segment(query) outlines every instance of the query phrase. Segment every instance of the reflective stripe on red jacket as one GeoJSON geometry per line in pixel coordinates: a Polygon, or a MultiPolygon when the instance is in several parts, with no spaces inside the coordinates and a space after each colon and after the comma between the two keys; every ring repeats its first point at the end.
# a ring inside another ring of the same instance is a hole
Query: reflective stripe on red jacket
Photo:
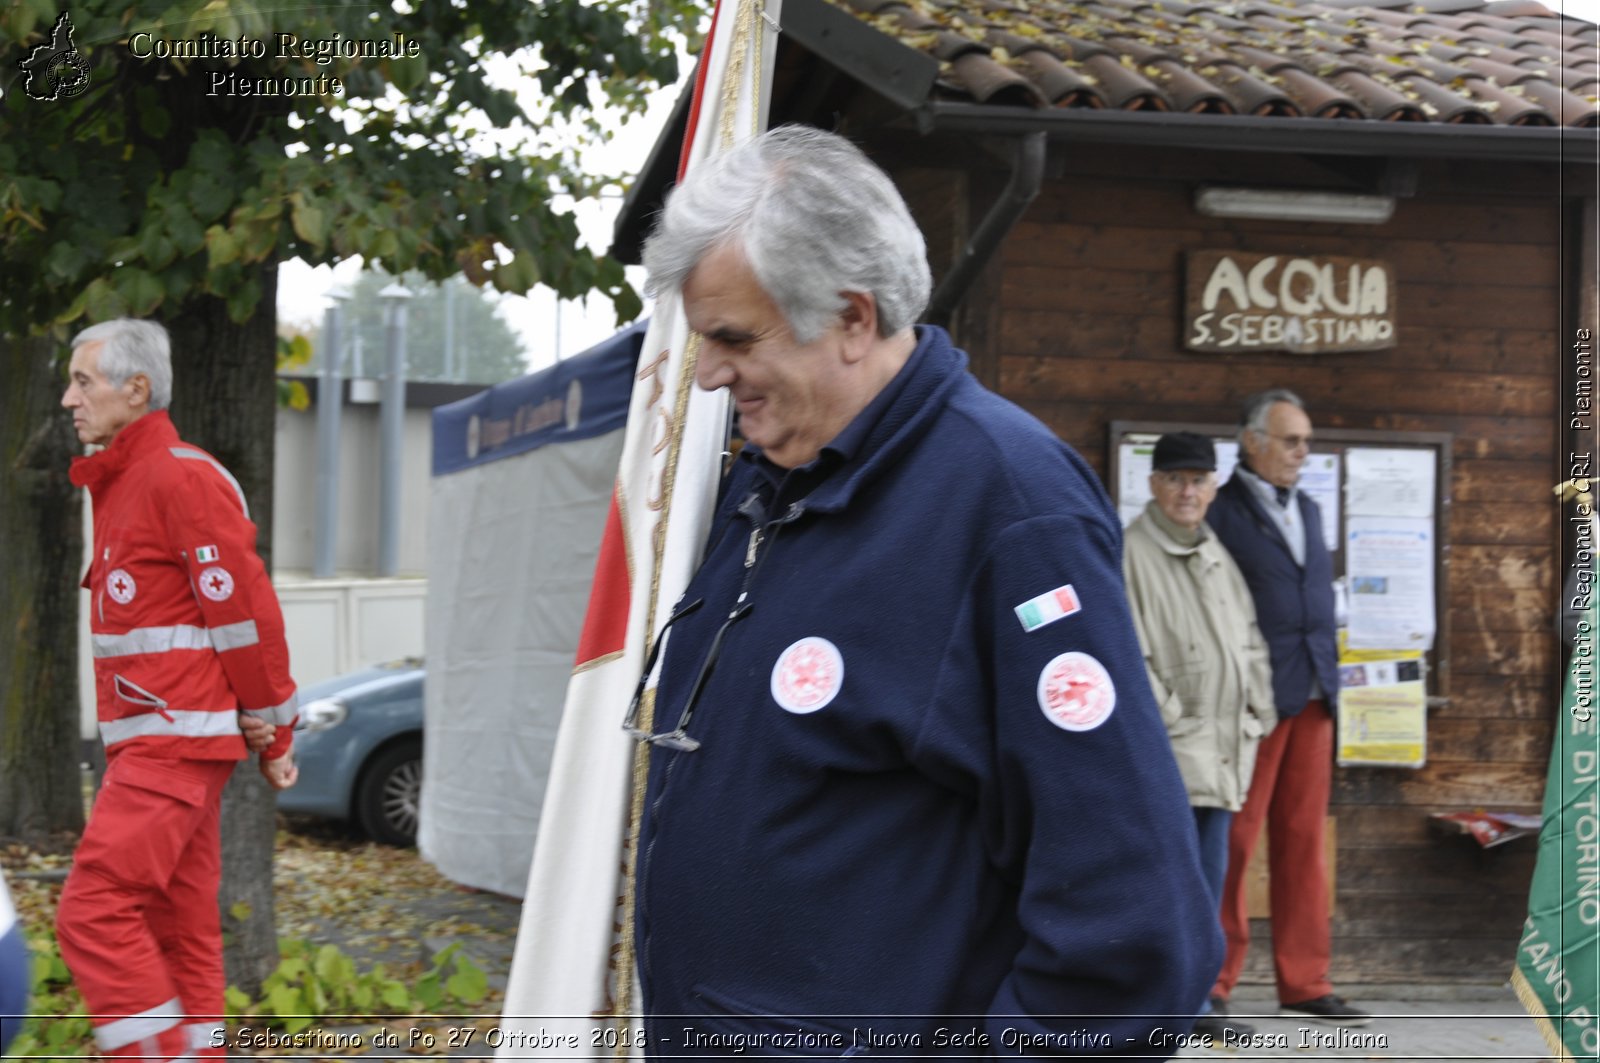
{"type": "Polygon", "coordinates": [[[237,482],[212,456],[181,441],[165,410],[144,415],[123,429],[105,451],[72,462],[71,481],[90,490],[94,514],[94,555],[82,585],[91,591],[91,628],[99,723],[108,754],[131,744],[178,757],[240,760],[246,753],[235,714],[240,709],[280,725],[268,758],[280,757],[289,747],[297,705],[278,599],[255,548],[256,532],[237,482]]]}

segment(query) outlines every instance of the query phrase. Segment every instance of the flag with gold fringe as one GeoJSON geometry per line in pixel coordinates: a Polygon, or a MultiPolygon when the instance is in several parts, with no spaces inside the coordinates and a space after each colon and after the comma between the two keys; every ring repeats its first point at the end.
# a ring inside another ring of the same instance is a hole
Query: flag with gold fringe
{"type": "MultiPolygon", "coordinates": [[[[1519,945],[1511,984],[1558,1060],[1600,1060],[1600,786],[1600,708],[1596,695],[1596,660],[1600,645],[1595,597],[1593,523],[1585,519],[1578,550],[1579,578],[1565,593],[1572,599],[1562,604],[1576,614],[1567,680],[1556,724],[1546,786],[1537,861],[1530,890],[1528,914],[1519,945]]],[[[1587,511],[1593,503],[1580,502],[1580,511],[1587,511]]]]}
{"type": "MultiPolygon", "coordinates": [[[[557,738],[499,1032],[499,1059],[638,1055],[637,1024],[627,1020],[639,1010],[633,952],[633,843],[638,827],[648,751],[620,728],[655,634],[699,562],[720,475],[729,417],[725,392],[706,393],[693,386],[698,338],[690,333],[677,296],[657,300],[638,366],[621,460],[578,654],[557,738]]],[[[699,66],[679,173],[764,129],[779,0],[719,0],[699,66]]],[[[649,729],[649,698],[639,726],[649,729]]]]}

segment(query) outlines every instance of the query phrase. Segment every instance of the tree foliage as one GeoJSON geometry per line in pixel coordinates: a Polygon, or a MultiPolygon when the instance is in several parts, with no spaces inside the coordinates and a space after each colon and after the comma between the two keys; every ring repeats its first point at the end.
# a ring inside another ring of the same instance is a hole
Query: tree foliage
{"type": "MultiPolygon", "coordinates": [[[[491,384],[510,379],[528,372],[522,340],[500,316],[493,296],[458,276],[434,284],[415,271],[398,280],[412,293],[407,303],[406,377],[410,380],[464,382],[491,384]]],[[[344,376],[356,375],[351,355],[352,345],[359,340],[364,376],[378,376],[383,369],[386,347],[385,307],[380,293],[398,279],[382,271],[365,271],[352,284],[344,308],[344,376]]],[[[318,334],[313,364],[320,369],[325,352],[318,334]]]]}
{"type": "MultiPolygon", "coordinates": [[[[695,0],[399,0],[387,3],[270,4],[254,0],[72,0],[73,93],[35,99],[18,65],[55,43],[58,0],[0,0],[0,342],[49,333],[56,347],[77,327],[125,314],[158,318],[172,330],[175,380],[172,415],[181,432],[230,467],[248,497],[264,548],[270,545],[276,266],[292,256],[317,265],[356,255],[395,274],[416,270],[435,280],[457,273],[512,293],[543,283],[567,299],[598,290],[612,298],[623,320],[640,309],[618,263],[579,248],[575,220],[552,205],[596,190],[577,164],[586,137],[599,136],[592,103],[639,109],[646,88],[676,78],[675,47],[698,20],[695,0]],[[537,83],[543,100],[526,108],[511,87],[537,83]]],[[[270,880],[272,803],[256,775],[240,771],[224,796],[223,905],[230,977],[252,994],[275,964],[270,880]]],[[[22,527],[63,527],[53,506],[72,449],[49,432],[61,380],[43,353],[18,355],[32,395],[6,434],[8,454],[18,440],[35,440],[33,468],[55,481],[43,495],[15,469],[0,475],[0,510],[22,527]]],[[[0,627],[39,661],[38,675],[75,675],[78,632],[68,610],[40,611],[26,604],[76,582],[76,557],[18,558],[0,605],[0,627]]],[[[33,732],[22,730],[7,698],[0,736],[6,763],[28,761],[33,732]]],[[[51,683],[53,719],[76,718],[75,698],[51,683]]]]}
{"type": "Polygon", "coordinates": [[[127,0],[77,0],[71,7],[75,46],[91,72],[87,90],[72,99],[38,100],[25,93],[17,59],[48,39],[57,11],[55,0],[13,0],[0,17],[0,224],[5,283],[0,285],[0,334],[26,334],[59,323],[168,312],[193,295],[217,296],[236,322],[253,314],[262,296],[258,267],[296,256],[316,265],[358,255],[394,274],[416,270],[436,280],[461,271],[474,283],[520,293],[541,282],[568,298],[597,290],[614,298],[621,318],[636,315],[639,303],[616,262],[580,249],[573,216],[551,206],[557,196],[592,193],[596,179],[578,170],[584,135],[598,136],[593,104],[638,109],[647,86],[671,82],[678,72],[674,48],[698,22],[696,0],[495,0],[277,5],[241,0],[132,3],[127,0]],[[537,82],[543,101],[528,112],[509,87],[537,82]],[[349,57],[364,45],[396,55],[349,57]],[[215,55],[260,49],[262,56],[215,55]]]}

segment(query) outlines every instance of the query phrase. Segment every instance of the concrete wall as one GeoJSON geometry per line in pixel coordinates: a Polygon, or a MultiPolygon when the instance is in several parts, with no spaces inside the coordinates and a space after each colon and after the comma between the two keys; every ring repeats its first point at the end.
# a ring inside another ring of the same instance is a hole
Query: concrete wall
{"type": "Polygon", "coordinates": [[[294,678],[301,687],[372,664],[408,657],[421,657],[424,652],[424,608],[428,584],[425,579],[286,579],[275,580],[283,610],[294,678]]]}
{"type": "MultiPolygon", "coordinates": [[[[347,384],[341,411],[335,575],[340,578],[377,577],[381,465],[380,406],[374,401],[358,401],[370,389],[347,384]]],[[[317,396],[314,381],[307,381],[313,404],[305,410],[280,409],[277,419],[272,566],[276,579],[308,578],[313,568],[315,547],[317,448],[317,396]]],[[[432,449],[432,407],[472,395],[482,387],[414,384],[407,388],[402,466],[398,576],[423,576],[425,568],[428,495],[432,449]]]]}

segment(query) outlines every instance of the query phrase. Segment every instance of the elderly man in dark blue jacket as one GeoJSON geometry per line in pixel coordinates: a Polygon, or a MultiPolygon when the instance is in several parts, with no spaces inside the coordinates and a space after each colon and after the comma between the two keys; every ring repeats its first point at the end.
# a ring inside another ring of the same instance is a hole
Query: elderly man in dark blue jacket
{"type": "Polygon", "coordinates": [[[1370,1017],[1334,994],[1329,979],[1331,946],[1324,838],[1333,764],[1333,708],[1339,691],[1332,562],[1324,540],[1320,507],[1296,485],[1312,443],[1312,423],[1299,396],[1282,388],[1253,395],[1245,404],[1240,435],[1240,464],[1219,491],[1205,519],[1237,562],[1249,586],[1272,665],[1274,703],[1281,722],[1262,742],[1248,794],[1231,827],[1221,916],[1228,947],[1212,1006],[1224,1005],[1242,970],[1250,939],[1244,873],[1264,821],[1268,828],[1273,945],[1280,1014],[1337,1025],[1364,1025],[1370,1017]]]}
{"type": "Polygon", "coordinates": [[[1119,521],[1090,469],[1037,420],[979,386],[943,330],[912,326],[929,294],[923,239],[889,179],[842,138],[785,127],[710,161],[674,192],[644,255],[656,293],[681,292],[689,324],[702,336],[696,379],[703,389],[729,388],[747,443],[726,480],[701,566],[669,622],[654,704],[649,775],[637,870],[637,950],[652,1055],[979,1055],[1030,1053],[1166,1057],[1179,1047],[1220,961],[1220,937],[1200,872],[1186,799],[1147,680],[1121,582],[1119,521]]]}

